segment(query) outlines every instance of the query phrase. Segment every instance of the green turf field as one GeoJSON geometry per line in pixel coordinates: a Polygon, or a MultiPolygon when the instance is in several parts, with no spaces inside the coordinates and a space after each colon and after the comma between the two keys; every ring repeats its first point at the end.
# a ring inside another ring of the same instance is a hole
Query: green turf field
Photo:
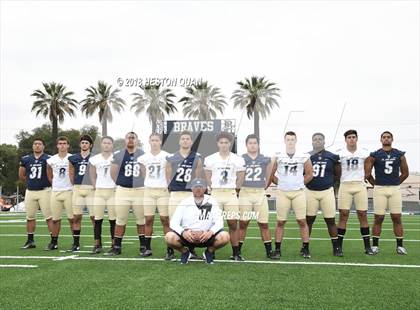
{"type": "MultiPolygon", "coordinates": [[[[51,253],[42,250],[49,240],[45,224],[39,216],[36,240],[38,248],[24,251],[19,249],[26,240],[25,221],[24,215],[0,214],[0,309],[78,309],[118,308],[122,309],[155,308],[187,309],[192,308],[270,309],[313,308],[329,309],[333,308],[358,309],[420,309],[420,216],[404,216],[406,256],[396,255],[391,221],[387,216],[380,244],[381,253],[374,257],[363,254],[363,245],[356,216],[352,216],[349,223],[344,244],[344,258],[332,257],[330,243],[324,222],[319,215],[314,226],[310,248],[313,259],[305,262],[298,254],[300,247],[299,234],[295,221],[289,220],[282,248],[282,260],[274,262],[266,259],[256,223],[252,221],[242,253],[247,262],[239,263],[229,261],[230,246],[217,252],[216,262],[213,266],[197,260],[187,265],[162,260],[165,250],[161,226],[156,221],[155,236],[152,243],[154,254],[151,259],[141,259],[138,254],[139,243],[135,231],[135,222],[131,217],[123,244],[123,253],[120,257],[112,258],[86,253],[73,254],[57,251],[51,253]],[[6,267],[3,265],[24,265],[37,266],[32,268],[6,267]]],[[[92,247],[92,229],[86,218],[82,230],[81,246],[83,251],[90,251],[92,247]]],[[[70,247],[72,240],[67,221],[63,221],[64,225],[59,241],[60,251],[70,247]]],[[[104,221],[103,234],[108,234],[108,223],[104,221]]],[[[275,217],[271,215],[270,224],[273,233],[275,217]]],[[[109,236],[103,240],[109,242],[109,236]]]]}

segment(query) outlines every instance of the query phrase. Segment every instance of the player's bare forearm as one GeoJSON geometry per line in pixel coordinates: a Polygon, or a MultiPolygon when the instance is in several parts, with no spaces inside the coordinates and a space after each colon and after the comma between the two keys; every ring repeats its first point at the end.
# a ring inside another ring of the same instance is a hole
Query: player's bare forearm
{"type": "Polygon", "coordinates": [[[89,174],[91,182],[94,187],[96,186],[97,173],[96,172],[96,167],[92,166],[90,166],[89,170],[89,174]]]}
{"type": "Polygon", "coordinates": [[[111,167],[111,178],[112,178],[114,182],[116,182],[118,175],[119,166],[115,164],[112,164],[111,167]]]}
{"type": "Polygon", "coordinates": [[[47,177],[50,183],[52,183],[53,173],[52,169],[50,165],[47,165],[47,177]]]}
{"type": "Polygon", "coordinates": [[[304,173],[305,171],[304,179],[304,183],[305,185],[309,183],[313,178],[313,171],[312,164],[310,160],[307,160],[304,165],[304,173]]]}
{"type": "Polygon", "coordinates": [[[334,166],[334,178],[335,182],[341,181],[340,180],[342,172],[341,169],[341,165],[340,163],[336,163],[334,166]]]}
{"type": "Polygon", "coordinates": [[[69,177],[72,184],[74,184],[74,174],[75,170],[73,164],[69,163],[69,177]]]}
{"type": "Polygon", "coordinates": [[[242,187],[244,180],[245,172],[243,171],[239,172],[237,172],[236,189],[238,189],[238,190],[242,187]]]}
{"type": "Polygon", "coordinates": [[[166,165],[165,171],[165,175],[168,186],[169,185],[171,181],[172,173],[172,168],[170,164],[168,162],[166,165]]]}
{"type": "Polygon", "coordinates": [[[212,172],[209,170],[205,170],[205,175],[208,186],[209,187],[211,188],[212,187],[211,180],[212,176],[212,172]]]}
{"type": "Polygon", "coordinates": [[[204,171],[203,166],[202,160],[200,158],[197,163],[196,169],[195,173],[196,177],[201,178],[205,178],[205,173],[202,171],[204,171]]]}
{"type": "Polygon", "coordinates": [[[271,168],[269,174],[269,176],[267,180],[266,189],[270,186],[271,183],[273,183],[277,185],[277,181],[278,181],[276,177],[275,178],[275,173],[277,169],[277,162],[274,157],[273,159],[272,157],[271,164],[271,168]]]}
{"type": "Polygon", "coordinates": [[[23,183],[27,182],[26,181],[26,169],[24,167],[20,167],[19,170],[18,177],[19,175],[19,180],[23,183]]]}
{"type": "Polygon", "coordinates": [[[408,178],[409,174],[409,170],[406,158],[404,157],[406,156],[402,156],[401,159],[401,165],[400,170],[401,168],[400,180],[400,184],[401,184],[408,178]]]}
{"type": "Polygon", "coordinates": [[[364,166],[365,174],[365,180],[368,181],[373,187],[375,184],[375,180],[372,175],[372,170],[373,168],[374,158],[370,156],[365,160],[364,166]]]}

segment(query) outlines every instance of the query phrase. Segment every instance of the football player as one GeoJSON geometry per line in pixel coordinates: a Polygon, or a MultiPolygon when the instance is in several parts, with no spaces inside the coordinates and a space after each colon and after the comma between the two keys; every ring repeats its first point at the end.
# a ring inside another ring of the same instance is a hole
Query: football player
{"type": "Polygon", "coordinates": [[[34,239],[34,235],[36,226],[36,216],[38,209],[40,209],[47,223],[49,231],[52,232],[52,218],[50,206],[50,200],[51,184],[47,176],[47,160],[51,157],[44,153],[45,143],[41,138],[35,138],[32,145],[33,153],[22,157],[20,161],[19,176],[20,181],[26,184],[25,202],[26,214],[27,241],[21,249],[30,249],[36,247],[34,239]]]}
{"type": "MultiPolygon", "coordinates": [[[[169,222],[168,205],[169,197],[168,186],[165,173],[166,169],[166,159],[170,154],[162,150],[161,151],[162,140],[160,135],[156,133],[152,133],[149,137],[150,151],[138,158],[138,161],[141,165],[141,171],[144,178],[145,176],[145,190],[143,204],[144,204],[145,226],[145,245],[146,249],[142,256],[152,256],[151,242],[153,231],[154,215],[157,208],[159,213],[161,222],[163,227],[163,231],[165,235],[169,230],[169,222]]],[[[171,255],[171,251],[168,247],[166,257],[168,260],[171,255]]]]}
{"type": "Polygon", "coordinates": [[[140,163],[136,160],[145,153],[138,148],[139,144],[138,135],[134,132],[128,132],[125,137],[125,149],[114,153],[111,169],[111,175],[116,184],[115,199],[116,224],[114,242],[112,249],[104,255],[121,255],[121,250],[122,240],[124,235],[130,209],[131,208],[136,219],[137,228],[140,244],[140,255],[145,251],[145,242],[144,227],[145,223],[143,206],[144,188],[144,179],[141,174],[140,167],[140,163]]]}
{"type": "Polygon", "coordinates": [[[115,187],[115,183],[111,176],[111,165],[113,158],[113,138],[105,135],[101,140],[101,153],[94,156],[89,159],[90,167],[90,173],[91,181],[95,188],[94,199],[93,204],[95,224],[94,227],[94,234],[95,244],[92,253],[95,254],[102,252],[102,226],[105,209],[107,209],[108,218],[110,226],[110,233],[112,245],[113,246],[116,221],[114,195],[115,187]]]}
{"type": "Polygon", "coordinates": [[[379,253],[379,240],[383,221],[387,210],[389,210],[393,224],[393,228],[397,243],[396,252],[401,255],[406,255],[407,251],[403,245],[403,227],[401,218],[402,208],[402,196],[400,186],[409,175],[409,170],[404,151],[401,151],[392,147],[393,139],[392,132],[386,131],[381,134],[382,148],[372,152],[365,162],[365,177],[374,187],[373,192],[374,214],[374,223],[372,231],[373,243],[372,250],[374,254],[379,253]],[[372,174],[372,167],[375,171],[375,178],[372,174]]]}
{"type": "Polygon", "coordinates": [[[306,198],[304,189],[306,184],[310,182],[313,176],[312,165],[308,155],[303,153],[297,152],[296,147],[297,138],[295,132],[289,131],[284,134],[285,151],[276,153],[272,160],[274,164],[272,169],[271,180],[277,185],[276,196],[277,223],[276,227],[275,246],[275,258],[281,257],[281,243],[283,238],[285,226],[290,208],[293,208],[300,231],[302,241],[301,256],[306,259],[311,258],[309,248],[309,231],[306,219],[306,198]]]}
{"type": "Polygon", "coordinates": [[[73,233],[73,243],[71,250],[76,249],[79,242],[79,238],[80,236],[78,232],[74,230],[73,223],[72,194],[73,185],[72,184],[69,175],[69,163],[68,158],[72,155],[67,152],[70,146],[68,138],[63,136],[57,138],[57,145],[58,153],[48,159],[47,160],[47,175],[49,180],[52,184],[52,189],[50,203],[53,223],[52,228],[52,240],[45,250],[54,250],[58,249],[58,239],[61,227],[61,217],[63,208],[65,209],[68,220],[73,233]]]}
{"type": "Polygon", "coordinates": [[[266,253],[267,258],[275,258],[272,249],[271,235],[268,224],[269,216],[268,202],[265,189],[270,184],[267,184],[270,176],[272,167],[271,158],[265,156],[260,153],[258,136],[254,134],[247,135],[246,142],[247,153],[242,155],[245,161],[245,175],[243,183],[239,193],[239,208],[241,216],[239,224],[239,247],[241,251],[246,235],[247,228],[249,224],[251,212],[255,212],[260,230],[266,253]]]}
{"type": "Polygon", "coordinates": [[[337,153],[340,157],[341,167],[341,174],[340,185],[338,195],[338,205],[340,217],[337,227],[338,237],[340,247],[342,248],[344,236],[346,232],[346,227],[351,207],[354,201],[357,214],[360,224],[360,231],[364,243],[365,253],[369,255],[373,254],[370,245],[370,234],[367,216],[368,204],[368,198],[366,185],[364,175],[364,163],[369,154],[368,150],[363,148],[359,148],[357,144],[358,138],[358,134],[356,130],[351,129],[344,132],[346,147],[338,150],[337,153]]]}
{"type": "Polygon", "coordinates": [[[313,169],[313,177],[311,181],[306,184],[307,214],[306,218],[309,229],[309,234],[311,235],[312,226],[315,220],[319,207],[323,214],[324,220],[327,225],[333,248],[333,255],[341,257],[343,254],[338,241],[337,227],[335,221],[335,214],[336,210],[334,188],[334,182],[339,180],[341,175],[341,170],[340,157],[337,155],[325,150],[325,136],[321,133],[313,133],[312,140],[313,150],[310,157],[313,169]]]}
{"type": "MultiPolygon", "coordinates": [[[[93,147],[93,140],[91,136],[87,135],[80,136],[80,153],[71,155],[68,159],[70,164],[69,167],[69,175],[73,185],[73,216],[74,214],[73,223],[74,234],[80,236],[83,211],[83,207],[87,207],[92,224],[94,227],[93,200],[94,188],[93,188],[89,174],[89,161],[91,148],[93,147]]],[[[76,242],[72,251],[74,252],[80,250],[79,242],[76,242]]]]}
{"type": "Polygon", "coordinates": [[[244,180],[245,162],[243,158],[230,151],[233,143],[233,137],[230,133],[222,132],[217,135],[217,142],[218,152],[206,157],[204,161],[204,167],[211,196],[215,199],[226,216],[232,248],[232,254],[231,259],[237,261],[244,261],[240,253],[238,221],[240,219],[239,208],[239,202],[237,196],[237,192],[240,188],[244,180]]]}

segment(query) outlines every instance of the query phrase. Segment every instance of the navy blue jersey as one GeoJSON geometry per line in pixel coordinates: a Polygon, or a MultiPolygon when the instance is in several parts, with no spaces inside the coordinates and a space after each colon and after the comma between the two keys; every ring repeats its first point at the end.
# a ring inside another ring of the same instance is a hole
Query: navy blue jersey
{"type": "Polygon", "coordinates": [[[129,153],[126,149],[123,151],[118,151],[114,153],[112,164],[118,165],[119,169],[118,176],[116,181],[116,185],[128,188],[144,187],[144,179],[142,175],[141,176],[140,164],[137,160],[139,156],[143,155],[144,153],[141,149],[137,149],[134,153],[129,153]]]}
{"type": "Polygon", "coordinates": [[[20,161],[20,166],[25,168],[26,176],[26,181],[27,189],[32,190],[41,190],[45,188],[50,187],[51,185],[47,177],[47,159],[52,156],[46,154],[42,154],[39,158],[34,158],[36,157],[32,154],[28,155],[22,157],[20,161]]]}
{"type": "Polygon", "coordinates": [[[89,162],[90,154],[86,157],[84,159],[80,153],[72,155],[68,158],[68,159],[71,164],[73,165],[74,169],[74,184],[79,185],[83,184],[84,185],[92,185],[89,174],[89,162]]]}
{"type": "Polygon", "coordinates": [[[201,160],[201,155],[195,152],[191,152],[185,159],[179,152],[174,153],[174,154],[167,157],[167,162],[171,165],[172,169],[172,177],[168,187],[170,191],[191,191],[191,187],[190,182],[196,177],[196,170],[199,160],[201,160]]]}
{"type": "Polygon", "coordinates": [[[375,180],[375,185],[383,185],[387,186],[396,185],[400,185],[400,174],[401,158],[406,153],[397,149],[393,149],[389,152],[384,151],[382,148],[376,151],[369,154],[374,158],[375,180]]]}
{"type": "Polygon", "coordinates": [[[334,168],[335,164],[340,163],[340,156],[325,150],[322,151],[311,155],[310,159],[312,163],[313,169],[313,178],[306,186],[308,189],[318,191],[324,190],[328,189],[334,185],[334,168]]]}
{"type": "Polygon", "coordinates": [[[265,188],[267,179],[266,172],[267,166],[270,164],[271,160],[270,158],[260,154],[253,160],[247,153],[242,155],[245,161],[245,176],[243,184],[244,187],[265,188]]]}

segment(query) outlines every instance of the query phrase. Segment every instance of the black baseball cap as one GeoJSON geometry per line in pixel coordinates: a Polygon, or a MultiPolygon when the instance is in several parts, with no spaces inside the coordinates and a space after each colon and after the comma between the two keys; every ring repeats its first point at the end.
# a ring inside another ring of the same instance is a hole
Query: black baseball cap
{"type": "Polygon", "coordinates": [[[206,180],[205,180],[201,178],[198,178],[194,179],[191,183],[191,188],[198,187],[200,186],[205,188],[207,187],[207,183],[206,180]]]}

